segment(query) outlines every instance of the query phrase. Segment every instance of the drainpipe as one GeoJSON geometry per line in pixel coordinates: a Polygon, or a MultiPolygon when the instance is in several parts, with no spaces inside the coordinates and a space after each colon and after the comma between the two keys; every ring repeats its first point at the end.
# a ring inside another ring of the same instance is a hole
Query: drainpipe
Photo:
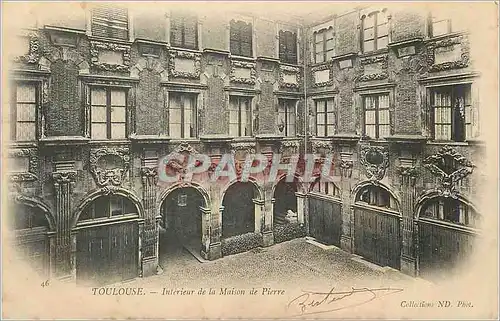
{"type": "Polygon", "coordinates": [[[306,29],[302,21],[303,55],[303,79],[304,101],[304,155],[307,154],[307,148],[309,129],[308,127],[309,123],[309,111],[307,99],[307,63],[308,59],[307,54],[307,34],[306,29]]]}

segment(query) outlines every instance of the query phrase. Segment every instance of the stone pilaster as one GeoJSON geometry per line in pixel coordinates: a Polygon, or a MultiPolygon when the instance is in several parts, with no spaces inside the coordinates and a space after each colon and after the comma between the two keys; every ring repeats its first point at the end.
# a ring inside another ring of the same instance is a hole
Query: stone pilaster
{"type": "Polygon", "coordinates": [[[351,180],[353,163],[351,159],[351,154],[343,155],[342,156],[340,167],[341,177],[341,196],[342,224],[341,247],[344,251],[353,252],[353,233],[352,235],[354,221],[353,212],[351,201],[351,180]]]}
{"type": "Polygon", "coordinates": [[[157,191],[156,187],[158,178],[157,167],[143,167],[141,170],[141,174],[143,189],[144,221],[141,240],[142,266],[142,276],[145,277],[156,274],[158,263],[158,253],[159,231],[157,222],[156,203],[157,191]]]}
{"type": "Polygon", "coordinates": [[[306,195],[304,193],[296,192],[295,195],[296,195],[297,203],[297,215],[298,223],[300,224],[304,224],[305,222],[305,216],[304,211],[306,199],[306,195]]]}
{"type": "Polygon", "coordinates": [[[414,234],[414,224],[413,209],[415,198],[416,169],[413,167],[400,167],[399,171],[401,183],[401,211],[402,216],[401,229],[402,233],[401,268],[401,272],[414,276],[416,275],[416,264],[414,234]]]}
{"type": "Polygon", "coordinates": [[[259,233],[263,230],[264,226],[265,219],[264,214],[265,213],[264,208],[264,201],[255,199],[252,201],[254,202],[255,214],[255,226],[254,231],[255,233],[259,233]]]}
{"type": "Polygon", "coordinates": [[[55,264],[55,275],[59,278],[66,278],[75,277],[72,274],[74,270],[71,264],[74,259],[72,252],[74,252],[71,240],[71,195],[76,179],[76,171],[61,171],[52,173],[55,192],[55,203],[56,225],[57,236],[55,242],[56,261],[55,264]]]}

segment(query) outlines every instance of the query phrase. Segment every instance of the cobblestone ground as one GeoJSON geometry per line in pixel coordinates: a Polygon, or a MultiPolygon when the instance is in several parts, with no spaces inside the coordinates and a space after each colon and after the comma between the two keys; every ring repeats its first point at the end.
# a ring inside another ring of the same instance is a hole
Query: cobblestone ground
{"type": "Polygon", "coordinates": [[[163,269],[163,273],[143,279],[139,278],[129,283],[131,286],[160,287],[219,287],[223,284],[228,287],[243,285],[247,287],[269,285],[291,285],[300,283],[301,286],[319,284],[330,284],[334,283],[336,287],[360,285],[364,286],[385,284],[403,281],[407,282],[413,279],[395,270],[380,267],[366,263],[361,263],[352,259],[353,255],[334,247],[325,248],[312,244],[305,239],[301,238],[264,248],[258,248],[248,252],[224,257],[218,260],[207,262],[200,262],[181,246],[172,242],[168,242],[160,247],[160,264],[163,269]]]}

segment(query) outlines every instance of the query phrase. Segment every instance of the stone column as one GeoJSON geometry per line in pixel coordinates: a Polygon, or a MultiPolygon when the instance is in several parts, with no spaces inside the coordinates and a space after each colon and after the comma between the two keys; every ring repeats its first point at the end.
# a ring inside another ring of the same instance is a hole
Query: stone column
{"type": "Polygon", "coordinates": [[[202,230],[201,245],[201,256],[207,259],[209,258],[210,246],[211,241],[210,240],[210,232],[211,212],[210,208],[200,207],[201,215],[202,230]]]}
{"type": "Polygon", "coordinates": [[[265,211],[263,209],[264,205],[264,201],[255,199],[253,200],[254,204],[255,221],[255,225],[254,232],[256,233],[260,233],[264,227],[265,218],[264,215],[265,211]]]}
{"type": "Polygon", "coordinates": [[[71,235],[71,195],[76,179],[76,171],[61,171],[52,173],[55,191],[55,202],[56,228],[57,234],[55,244],[56,251],[55,274],[57,278],[73,278],[72,273],[73,269],[71,265],[72,248],[71,235]]]}
{"type": "Polygon", "coordinates": [[[304,224],[305,222],[305,217],[304,212],[306,196],[305,194],[300,192],[296,192],[295,194],[297,199],[297,215],[298,223],[300,224],[304,224]]]}
{"type": "Polygon", "coordinates": [[[158,265],[158,253],[159,231],[157,224],[156,202],[157,194],[156,186],[158,178],[157,167],[143,167],[141,170],[141,174],[143,189],[144,222],[144,225],[142,229],[140,250],[142,254],[141,260],[142,260],[141,268],[143,277],[151,276],[156,274],[158,265]]]}
{"type": "Polygon", "coordinates": [[[342,213],[342,224],[341,245],[341,249],[342,249],[348,252],[353,252],[353,210],[351,204],[351,181],[352,169],[353,165],[352,160],[341,160],[340,169],[341,167],[341,199],[342,203],[341,207],[342,213]]]}
{"type": "Polygon", "coordinates": [[[401,167],[399,171],[400,173],[402,197],[401,202],[402,219],[401,226],[402,245],[401,256],[401,271],[406,274],[413,276],[416,276],[416,261],[414,235],[415,230],[414,225],[413,209],[415,198],[416,169],[413,167],[401,167]]]}

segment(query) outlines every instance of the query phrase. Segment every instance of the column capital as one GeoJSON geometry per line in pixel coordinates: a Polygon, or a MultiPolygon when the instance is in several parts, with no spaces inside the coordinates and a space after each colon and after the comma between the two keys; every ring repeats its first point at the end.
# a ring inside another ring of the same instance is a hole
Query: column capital
{"type": "Polygon", "coordinates": [[[264,205],[265,201],[261,199],[253,199],[253,203],[257,205],[264,205]]]}
{"type": "Polygon", "coordinates": [[[61,171],[59,172],[54,172],[52,173],[52,177],[54,181],[54,184],[57,185],[67,183],[74,183],[76,180],[77,171],[61,171]]]}

